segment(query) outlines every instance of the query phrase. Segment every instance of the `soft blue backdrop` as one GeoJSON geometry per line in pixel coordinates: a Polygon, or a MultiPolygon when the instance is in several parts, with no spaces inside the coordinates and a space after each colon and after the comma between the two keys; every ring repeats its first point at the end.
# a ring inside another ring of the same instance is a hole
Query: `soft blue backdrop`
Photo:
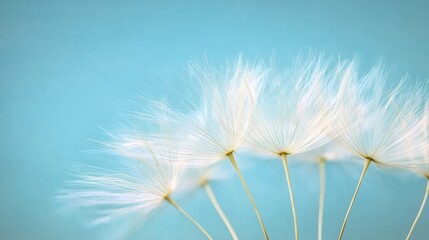
{"type": "MultiPolygon", "coordinates": [[[[242,52],[249,56],[270,57],[274,49],[278,59],[286,60],[301,50],[322,50],[329,54],[340,54],[360,57],[363,66],[368,66],[382,59],[390,69],[421,79],[429,79],[429,4],[425,1],[318,1],[311,2],[222,0],[213,1],[44,1],[0,0],[0,239],[109,239],[106,233],[115,232],[115,226],[92,229],[86,227],[89,213],[81,211],[69,211],[56,202],[54,197],[67,178],[66,170],[73,164],[103,158],[83,151],[95,147],[87,139],[102,137],[100,126],[107,129],[116,128],[121,120],[120,111],[132,110],[142,85],[150,86],[160,79],[179,85],[186,65],[189,59],[199,59],[204,53],[215,62],[221,62],[242,52]]],[[[403,239],[419,206],[424,191],[425,180],[406,175],[396,178],[395,174],[370,168],[350,218],[344,239],[403,239]]],[[[291,239],[294,233],[287,192],[280,163],[276,161],[261,161],[258,168],[249,168],[244,173],[261,211],[272,239],[291,239]]],[[[329,165],[327,171],[327,193],[324,237],[335,240],[361,168],[343,165],[329,165]]],[[[291,167],[293,184],[296,194],[300,232],[303,239],[316,239],[318,182],[317,167],[293,163],[291,167]]],[[[242,239],[261,239],[262,235],[245,194],[236,178],[214,184],[214,189],[242,239]]],[[[201,234],[185,219],[169,206],[165,206],[146,223],[136,235],[136,239],[203,239],[201,234]]],[[[218,239],[228,239],[228,233],[201,191],[193,195],[179,201],[218,239]]],[[[415,229],[414,239],[426,239],[429,234],[429,206],[415,229]]],[[[162,88],[153,88],[154,92],[163,92],[162,88]]]]}

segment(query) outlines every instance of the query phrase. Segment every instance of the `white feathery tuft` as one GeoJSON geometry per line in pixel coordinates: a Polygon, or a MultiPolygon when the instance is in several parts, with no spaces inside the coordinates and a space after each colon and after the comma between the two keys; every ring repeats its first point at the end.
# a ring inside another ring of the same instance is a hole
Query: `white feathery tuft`
{"type": "Polygon", "coordinates": [[[179,155],[186,160],[187,165],[196,167],[207,166],[218,162],[226,157],[228,153],[234,152],[239,149],[249,132],[259,96],[263,77],[267,71],[261,62],[250,64],[240,57],[233,63],[224,68],[218,68],[208,65],[191,64],[190,73],[196,83],[189,84],[200,96],[188,102],[188,108],[170,108],[166,111],[172,134],[177,139],[179,155]]]}
{"type": "Polygon", "coordinates": [[[429,100],[426,100],[425,104],[425,108],[421,119],[421,126],[422,136],[421,134],[422,139],[420,140],[424,143],[421,146],[420,152],[421,156],[418,161],[412,163],[407,166],[410,170],[428,179],[429,179],[429,100]]]}
{"type": "Polygon", "coordinates": [[[419,122],[422,110],[423,88],[417,85],[407,85],[405,78],[396,86],[389,90],[386,82],[388,77],[381,65],[374,67],[367,73],[362,76],[358,76],[356,64],[352,61],[339,66],[337,76],[341,82],[338,91],[336,109],[337,114],[332,124],[333,133],[337,142],[351,152],[360,157],[385,166],[398,167],[404,166],[420,158],[420,150],[424,144],[421,137],[422,133],[419,122]]]}
{"type": "Polygon", "coordinates": [[[89,167],[84,171],[76,175],[76,180],[70,181],[66,190],[59,197],[65,199],[78,206],[93,207],[98,210],[100,217],[93,222],[95,224],[112,221],[116,218],[131,214],[136,214],[140,217],[148,214],[161,205],[164,201],[175,189],[182,171],[182,167],[171,154],[171,152],[161,151],[153,144],[146,140],[139,139],[139,142],[134,142],[134,139],[128,139],[129,141],[117,146],[125,151],[120,154],[125,157],[119,163],[121,167],[115,170],[109,170],[96,167],[89,167]]]}
{"type": "Polygon", "coordinates": [[[282,75],[277,75],[265,83],[252,126],[252,130],[247,142],[249,147],[262,153],[274,155],[284,154],[291,155],[308,151],[321,146],[330,141],[325,133],[330,123],[329,118],[333,114],[332,109],[333,103],[329,102],[326,96],[325,86],[328,82],[329,74],[327,70],[330,61],[324,61],[319,58],[313,58],[302,62],[298,62],[282,75]]]}

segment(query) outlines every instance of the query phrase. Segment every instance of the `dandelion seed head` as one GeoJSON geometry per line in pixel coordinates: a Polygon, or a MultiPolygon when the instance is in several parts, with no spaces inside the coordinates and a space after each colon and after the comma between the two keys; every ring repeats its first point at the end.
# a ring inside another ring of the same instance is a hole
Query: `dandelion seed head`
{"type": "Polygon", "coordinates": [[[68,183],[68,187],[62,193],[59,198],[64,199],[75,205],[85,207],[91,207],[95,209],[99,217],[92,224],[97,224],[111,221],[117,218],[129,215],[138,215],[139,217],[147,215],[162,204],[167,196],[168,196],[176,189],[180,175],[182,171],[182,166],[177,161],[173,161],[171,152],[165,152],[164,149],[158,149],[154,143],[140,139],[138,143],[132,139],[128,139],[128,141],[117,145],[126,150],[121,151],[121,161],[116,163],[118,166],[113,170],[106,169],[92,166],[79,169],[79,173],[75,174],[74,179],[68,183]]]}
{"type": "Polygon", "coordinates": [[[270,80],[265,82],[258,106],[252,126],[252,130],[248,140],[249,148],[255,149],[262,153],[271,154],[285,154],[290,155],[305,152],[323,145],[330,140],[325,133],[327,127],[329,122],[330,108],[331,103],[324,98],[325,93],[324,88],[329,74],[327,71],[329,61],[325,61],[320,58],[312,58],[293,66],[287,70],[285,74],[274,74],[270,80]]]}
{"type": "Polygon", "coordinates": [[[421,118],[421,123],[420,128],[422,132],[422,135],[421,135],[423,144],[420,145],[421,149],[420,148],[421,159],[418,160],[420,161],[415,161],[407,165],[407,166],[411,171],[416,173],[417,174],[429,179],[429,100],[426,100],[423,114],[421,118]]]}
{"type": "Polygon", "coordinates": [[[368,159],[376,163],[386,166],[400,166],[416,159],[419,155],[419,150],[422,145],[419,120],[424,92],[419,85],[406,84],[406,79],[402,79],[399,84],[390,89],[386,83],[389,76],[381,65],[374,66],[370,72],[360,76],[353,61],[339,67],[337,76],[340,82],[338,90],[335,120],[332,124],[333,133],[337,142],[354,154],[364,159],[368,159]]]}
{"type": "Polygon", "coordinates": [[[223,68],[219,68],[209,65],[205,65],[191,64],[189,72],[192,77],[199,84],[191,84],[189,85],[197,89],[198,97],[189,102],[189,107],[176,109],[174,106],[170,108],[167,115],[171,126],[171,135],[174,135],[179,145],[178,152],[188,164],[198,167],[211,165],[225,158],[229,153],[234,152],[239,149],[248,134],[254,112],[256,107],[256,103],[259,97],[262,79],[266,72],[266,70],[261,62],[257,62],[252,64],[247,62],[240,56],[234,63],[223,68]]]}

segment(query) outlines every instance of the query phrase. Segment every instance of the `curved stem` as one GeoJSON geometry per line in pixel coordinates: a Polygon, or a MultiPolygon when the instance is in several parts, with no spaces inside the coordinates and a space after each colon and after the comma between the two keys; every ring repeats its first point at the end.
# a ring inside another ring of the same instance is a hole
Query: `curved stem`
{"type": "Polygon", "coordinates": [[[294,200],[291,183],[290,179],[288,166],[286,154],[282,153],[284,154],[280,154],[283,164],[285,173],[288,186],[290,199],[291,203],[293,218],[294,223],[295,239],[297,240],[299,239],[298,230],[297,219],[295,207],[294,200]]]}
{"type": "Polygon", "coordinates": [[[204,183],[203,186],[211,202],[219,215],[228,229],[231,235],[234,240],[238,240],[238,238],[232,226],[227,217],[220,206],[216,198],[210,185],[208,181],[204,183]]]}
{"type": "Polygon", "coordinates": [[[268,240],[269,238],[264,224],[257,208],[253,198],[242,175],[240,170],[235,160],[233,152],[227,154],[228,157],[235,169],[246,192],[248,196],[248,197],[252,204],[256,215],[260,224],[261,228],[262,228],[265,239],[268,240]]]}
{"type": "Polygon", "coordinates": [[[371,160],[369,159],[365,159],[365,163],[360,177],[359,181],[348,209],[345,217],[343,223],[338,239],[339,240],[341,240],[343,235],[344,231],[350,212],[355,200],[357,195],[362,181],[369,166],[371,162],[371,160]]]}
{"type": "Polygon", "coordinates": [[[319,201],[319,205],[318,224],[318,240],[322,240],[322,236],[323,218],[324,205],[325,193],[325,159],[321,157],[319,166],[320,184],[319,201]]]}
{"type": "Polygon", "coordinates": [[[192,222],[209,240],[212,240],[212,238],[202,226],[195,220],[183,209],[169,196],[166,196],[165,199],[168,202],[172,205],[178,210],[192,222]]]}
{"type": "Polygon", "coordinates": [[[406,240],[408,240],[410,237],[413,231],[415,226],[418,221],[421,214],[423,210],[428,196],[429,190],[429,178],[427,182],[426,191],[424,197],[419,210],[417,214],[409,232],[406,238],[406,240]]]}

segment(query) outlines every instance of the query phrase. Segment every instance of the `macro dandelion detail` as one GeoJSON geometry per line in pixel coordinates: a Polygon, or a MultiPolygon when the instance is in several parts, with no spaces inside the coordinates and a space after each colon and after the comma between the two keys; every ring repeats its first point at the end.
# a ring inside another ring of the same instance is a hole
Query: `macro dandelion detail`
{"type": "MultiPolygon", "coordinates": [[[[409,166],[411,170],[418,174],[426,179],[426,188],[424,196],[421,205],[417,214],[414,220],[407,236],[406,240],[410,239],[414,229],[426,204],[427,198],[429,194],[429,149],[428,145],[424,145],[421,150],[421,153],[423,157],[422,161],[416,164],[409,166]]],[[[425,106],[424,113],[421,122],[421,126],[423,134],[422,143],[429,144],[429,101],[426,101],[425,106]]]]}
{"type": "Polygon", "coordinates": [[[91,167],[87,172],[81,173],[77,176],[77,180],[71,181],[68,189],[58,197],[66,199],[78,205],[88,207],[96,207],[100,209],[99,214],[102,216],[93,223],[101,223],[111,221],[120,216],[131,214],[141,217],[146,216],[166,202],[172,205],[195,225],[208,239],[212,239],[205,229],[194,219],[173,199],[171,195],[177,187],[179,179],[183,169],[183,165],[171,156],[171,152],[162,151],[148,141],[141,139],[137,143],[131,139],[120,144],[113,144],[123,153],[124,157],[134,157],[121,162],[122,169],[116,171],[91,167]]]}
{"type": "Polygon", "coordinates": [[[389,89],[386,80],[388,76],[380,64],[367,73],[359,76],[355,63],[351,61],[339,65],[337,70],[340,81],[338,92],[335,119],[332,124],[335,137],[335,141],[354,154],[364,160],[364,166],[355,191],[346,214],[338,239],[342,238],[351,209],[358,194],[359,189],[367,170],[372,162],[380,166],[400,168],[410,163],[420,155],[419,149],[422,147],[421,130],[418,123],[421,112],[422,98],[421,88],[417,86],[406,86],[403,79],[395,88],[389,89]]]}
{"type": "MultiPolygon", "coordinates": [[[[323,239],[326,186],[326,165],[336,162],[353,163],[357,157],[363,160],[364,165],[343,221],[338,239],[342,239],[353,205],[370,164],[388,170],[411,171],[429,180],[428,148],[429,104],[427,98],[427,86],[421,83],[408,84],[406,77],[396,85],[390,85],[387,81],[390,77],[380,64],[365,73],[358,71],[356,60],[345,60],[334,62],[332,58],[317,57],[298,58],[288,67],[281,68],[267,65],[261,60],[249,62],[242,55],[222,68],[207,64],[190,63],[188,71],[189,75],[186,85],[192,93],[189,97],[179,92],[180,100],[152,99],[150,90],[142,99],[141,108],[133,113],[132,127],[124,127],[117,136],[109,134],[115,141],[106,143],[101,141],[104,151],[120,158],[111,168],[105,166],[82,167],[58,197],[79,206],[94,208],[98,216],[92,223],[97,224],[109,222],[128,216],[143,220],[165,203],[171,205],[197,227],[206,238],[213,239],[211,235],[176,202],[175,192],[188,194],[193,191],[202,191],[223,223],[222,227],[229,232],[232,239],[239,239],[232,216],[233,215],[217,197],[217,186],[224,187],[228,184],[225,176],[230,172],[236,173],[251,205],[265,239],[269,239],[268,232],[259,210],[236,159],[238,152],[246,153],[243,161],[251,162],[249,156],[280,159],[288,190],[295,240],[299,239],[297,204],[292,186],[289,156],[296,156],[299,164],[317,163],[319,176],[316,180],[318,187],[317,239],[323,239]]],[[[409,239],[425,206],[429,190],[429,182],[424,197],[407,237],[409,239]]]]}
{"type": "Polygon", "coordinates": [[[328,63],[316,58],[298,64],[287,70],[285,74],[273,77],[270,81],[266,81],[260,99],[253,123],[253,130],[249,136],[248,143],[250,147],[268,155],[277,156],[282,160],[287,182],[294,221],[295,239],[299,238],[296,212],[287,159],[288,156],[308,151],[323,145],[330,140],[325,133],[329,119],[331,113],[328,101],[324,101],[323,95],[324,93],[323,88],[328,79],[327,67],[328,63]]]}
{"type": "Polygon", "coordinates": [[[241,147],[248,134],[256,107],[257,100],[258,100],[263,77],[266,71],[263,67],[262,63],[249,64],[241,56],[233,63],[224,68],[217,68],[209,66],[193,64],[190,68],[190,73],[196,80],[201,95],[198,99],[199,104],[194,107],[194,111],[189,114],[180,116],[175,119],[177,123],[183,124],[181,128],[186,134],[183,135],[183,139],[182,150],[184,155],[188,156],[188,163],[205,161],[212,164],[225,159],[229,153],[233,153],[241,147]]]}
{"type": "Polygon", "coordinates": [[[184,155],[188,164],[202,164],[206,166],[228,158],[236,171],[254,209],[256,215],[261,227],[265,238],[268,239],[268,235],[260,213],[239,168],[234,156],[234,153],[240,148],[249,132],[260,90],[261,81],[266,71],[263,67],[261,63],[248,64],[240,56],[234,64],[224,69],[217,69],[213,67],[207,66],[192,65],[190,72],[201,82],[202,92],[201,103],[192,114],[174,114],[178,116],[177,121],[184,133],[181,139],[181,154],[184,155]]]}

